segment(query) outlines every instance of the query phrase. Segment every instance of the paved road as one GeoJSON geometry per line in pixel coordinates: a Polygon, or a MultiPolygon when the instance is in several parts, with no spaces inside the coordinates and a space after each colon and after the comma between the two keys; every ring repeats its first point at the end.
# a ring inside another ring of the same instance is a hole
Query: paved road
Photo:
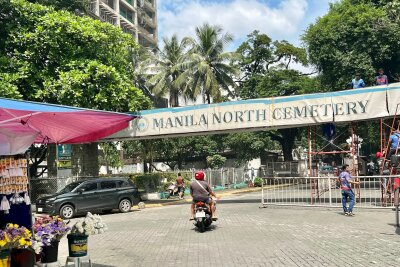
{"type": "MultiPolygon", "coordinates": [[[[90,237],[89,248],[90,255],[96,267],[107,266],[264,266],[400,266],[400,232],[393,226],[394,216],[393,211],[355,210],[356,217],[345,217],[336,209],[273,207],[259,209],[258,201],[260,192],[228,198],[222,201],[218,206],[220,219],[209,232],[202,233],[196,232],[193,225],[189,220],[189,207],[187,203],[180,205],[134,211],[127,214],[113,214],[103,216],[109,227],[109,231],[101,235],[90,237]]],[[[67,253],[66,239],[60,243],[60,262],[64,263],[67,253]]]]}

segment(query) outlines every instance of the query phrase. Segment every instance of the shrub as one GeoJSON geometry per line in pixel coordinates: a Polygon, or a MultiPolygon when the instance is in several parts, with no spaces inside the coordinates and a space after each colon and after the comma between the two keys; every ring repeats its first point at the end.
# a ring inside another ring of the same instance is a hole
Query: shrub
{"type": "Polygon", "coordinates": [[[261,187],[263,183],[263,179],[259,177],[256,177],[254,181],[254,187],[261,187]]]}
{"type": "Polygon", "coordinates": [[[226,160],[226,158],[220,155],[216,154],[217,155],[209,156],[207,158],[207,163],[210,168],[216,169],[220,168],[225,164],[226,160]]]}

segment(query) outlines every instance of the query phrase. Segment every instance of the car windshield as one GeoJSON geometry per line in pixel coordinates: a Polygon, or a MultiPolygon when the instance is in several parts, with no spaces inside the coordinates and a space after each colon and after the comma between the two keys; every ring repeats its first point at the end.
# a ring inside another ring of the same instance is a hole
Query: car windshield
{"type": "Polygon", "coordinates": [[[75,188],[81,184],[82,184],[83,181],[79,181],[81,182],[75,182],[71,183],[66,186],[61,190],[57,193],[68,193],[75,189],[75,188]]]}

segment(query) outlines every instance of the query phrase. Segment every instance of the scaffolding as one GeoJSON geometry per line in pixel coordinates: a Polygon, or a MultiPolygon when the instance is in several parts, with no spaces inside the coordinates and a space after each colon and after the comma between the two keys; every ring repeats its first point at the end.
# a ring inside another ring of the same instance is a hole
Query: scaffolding
{"type": "Polygon", "coordinates": [[[397,161],[398,149],[398,145],[394,153],[390,153],[391,147],[390,136],[392,136],[396,131],[400,131],[400,121],[397,114],[398,113],[399,103],[396,107],[395,113],[391,121],[391,122],[384,119],[380,119],[380,152],[383,158],[381,164],[380,168],[381,182],[381,204],[387,206],[388,204],[391,205],[394,201],[394,197],[395,185],[392,180],[393,180],[393,176],[400,174],[398,163],[394,164],[393,159],[397,161]],[[393,154],[392,158],[389,154],[393,154]]]}
{"type": "MultiPolygon", "coordinates": [[[[348,149],[344,149],[335,144],[336,139],[337,140],[347,132],[345,131],[336,136],[330,140],[324,136],[318,134],[316,126],[308,126],[308,159],[309,177],[320,177],[319,169],[316,160],[318,156],[327,155],[342,154],[350,156],[351,160],[350,171],[351,169],[351,175],[357,177],[359,176],[359,138],[356,133],[354,124],[349,124],[349,128],[350,136],[348,145],[348,149]],[[317,139],[319,138],[326,142],[321,149],[317,149],[317,139]]],[[[328,192],[330,188],[326,188],[320,185],[320,179],[314,178],[310,182],[310,187],[311,205],[320,200],[320,197],[326,192],[328,192]]],[[[360,184],[355,186],[356,199],[361,200],[360,184]]],[[[336,179],[330,179],[334,183],[327,186],[336,187],[336,179]]],[[[332,175],[337,177],[338,173],[332,175]]],[[[356,178],[356,182],[360,179],[356,178]]]]}

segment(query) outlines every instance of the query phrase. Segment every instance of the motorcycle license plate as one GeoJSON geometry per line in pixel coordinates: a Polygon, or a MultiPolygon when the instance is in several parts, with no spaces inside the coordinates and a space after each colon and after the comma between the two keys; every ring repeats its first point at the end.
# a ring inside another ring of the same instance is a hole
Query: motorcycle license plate
{"type": "Polygon", "coordinates": [[[199,211],[201,212],[196,212],[196,218],[204,218],[205,216],[205,212],[203,211],[199,211]]]}
{"type": "Polygon", "coordinates": [[[43,208],[38,208],[38,212],[43,212],[43,208]]]}

